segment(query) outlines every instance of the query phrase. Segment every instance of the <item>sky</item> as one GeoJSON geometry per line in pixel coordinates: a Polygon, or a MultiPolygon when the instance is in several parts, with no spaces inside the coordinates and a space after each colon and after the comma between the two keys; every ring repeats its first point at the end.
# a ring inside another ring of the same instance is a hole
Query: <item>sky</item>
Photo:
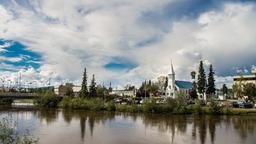
{"type": "Polygon", "coordinates": [[[225,83],[232,86],[232,76],[240,69],[249,71],[256,66],[256,0],[250,0],[135,0],[110,0],[106,1],[98,0],[56,0],[52,1],[46,0],[0,0],[0,78],[12,81],[18,81],[21,76],[21,82],[28,83],[34,82],[37,86],[44,86],[48,84],[57,85],[67,82],[71,82],[80,85],[84,68],[87,68],[89,83],[93,73],[95,74],[96,82],[108,86],[111,81],[113,88],[121,88],[127,84],[139,86],[143,80],[156,80],[158,76],[167,75],[170,69],[171,59],[176,73],[176,78],[180,80],[190,80],[190,71],[198,71],[198,64],[200,60],[204,61],[206,73],[209,65],[213,65],[216,75],[216,85],[219,86],[225,83]]]}

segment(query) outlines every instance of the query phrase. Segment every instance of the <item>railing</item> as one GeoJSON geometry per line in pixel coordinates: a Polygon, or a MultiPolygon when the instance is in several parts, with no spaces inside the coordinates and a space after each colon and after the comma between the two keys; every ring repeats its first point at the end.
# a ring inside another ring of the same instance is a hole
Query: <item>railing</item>
{"type": "Polygon", "coordinates": [[[40,96],[38,94],[34,93],[9,93],[3,92],[5,93],[0,93],[0,96],[9,97],[33,97],[40,96]]]}

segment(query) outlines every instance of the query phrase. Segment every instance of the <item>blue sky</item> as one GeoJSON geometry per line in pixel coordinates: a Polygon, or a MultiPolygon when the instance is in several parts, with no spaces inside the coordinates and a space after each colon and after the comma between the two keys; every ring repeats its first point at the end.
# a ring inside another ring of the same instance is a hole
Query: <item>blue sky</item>
{"type": "Polygon", "coordinates": [[[87,1],[57,0],[53,1],[39,0],[32,1],[26,0],[0,0],[0,62],[1,66],[0,72],[7,77],[14,80],[21,71],[30,81],[34,78],[39,81],[45,81],[50,78],[55,85],[69,81],[80,84],[83,68],[87,67],[89,78],[94,73],[99,83],[112,83],[117,86],[122,86],[126,84],[139,84],[146,79],[156,80],[158,76],[167,74],[170,67],[170,60],[172,58],[178,80],[190,80],[190,71],[197,70],[198,62],[204,59],[206,67],[212,63],[216,71],[217,83],[227,83],[232,84],[232,77],[238,69],[245,69],[249,70],[256,65],[255,49],[256,45],[255,39],[256,27],[256,2],[252,0],[131,0],[116,1],[112,0],[107,2],[99,0],[87,1]]]}
{"type": "Polygon", "coordinates": [[[4,45],[8,46],[3,48],[2,49],[0,52],[2,59],[0,59],[0,63],[4,65],[6,65],[6,67],[3,67],[2,65],[1,70],[4,71],[12,71],[16,72],[20,70],[20,68],[25,68],[33,67],[34,69],[38,69],[40,66],[41,55],[39,54],[26,49],[26,46],[25,46],[18,42],[9,40],[0,39],[0,46],[6,46],[4,45]]]}

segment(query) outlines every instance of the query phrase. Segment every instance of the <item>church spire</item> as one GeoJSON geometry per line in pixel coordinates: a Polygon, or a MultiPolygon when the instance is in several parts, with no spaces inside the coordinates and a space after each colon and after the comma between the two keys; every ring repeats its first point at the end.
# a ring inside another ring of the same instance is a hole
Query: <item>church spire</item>
{"type": "Polygon", "coordinates": [[[175,74],[173,66],[172,59],[171,62],[171,70],[170,68],[169,74],[171,74],[175,75],[175,74]]]}

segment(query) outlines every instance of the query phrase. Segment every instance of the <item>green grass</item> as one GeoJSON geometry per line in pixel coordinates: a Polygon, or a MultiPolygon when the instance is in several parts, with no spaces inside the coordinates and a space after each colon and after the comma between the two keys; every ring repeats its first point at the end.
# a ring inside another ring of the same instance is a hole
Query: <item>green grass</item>
{"type": "Polygon", "coordinates": [[[32,99],[18,99],[13,102],[24,103],[33,103],[35,101],[32,99]]]}

